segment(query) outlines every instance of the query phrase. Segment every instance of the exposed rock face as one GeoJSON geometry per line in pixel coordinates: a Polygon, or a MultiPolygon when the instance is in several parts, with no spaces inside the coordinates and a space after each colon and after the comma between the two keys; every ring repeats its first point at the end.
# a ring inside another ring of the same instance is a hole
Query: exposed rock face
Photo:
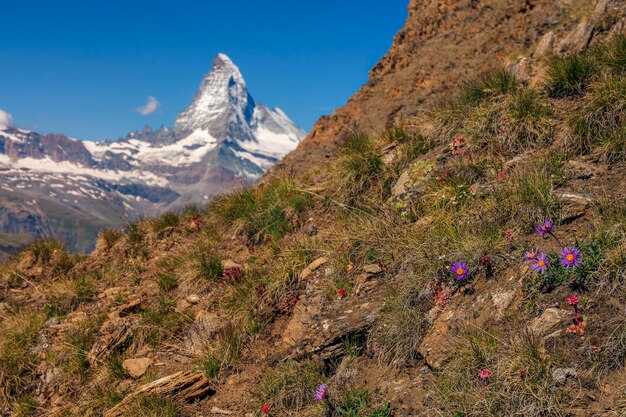
{"type": "Polygon", "coordinates": [[[509,58],[536,43],[541,37],[562,22],[568,7],[566,3],[547,0],[516,0],[497,2],[489,0],[469,1],[410,0],[409,15],[404,27],[396,36],[390,50],[370,72],[368,82],[342,107],[329,116],[322,117],[299,147],[274,168],[296,173],[304,172],[330,155],[332,150],[347,134],[350,128],[356,128],[367,132],[379,132],[392,125],[403,116],[414,114],[426,105],[434,103],[464,81],[499,66],[509,58]]]}

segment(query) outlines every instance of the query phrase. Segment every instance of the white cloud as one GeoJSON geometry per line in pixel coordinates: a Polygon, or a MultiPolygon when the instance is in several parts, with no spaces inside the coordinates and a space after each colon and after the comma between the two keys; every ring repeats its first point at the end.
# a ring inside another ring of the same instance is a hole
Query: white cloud
{"type": "Polygon", "coordinates": [[[158,100],[154,97],[153,96],[149,96],[146,104],[137,108],[136,111],[145,116],[150,114],[157,110],[159,108],[160,104],[158,100]]]}
{"type": "Polygon", "coordinates": [[[0,110],[0,125],[11,126],[13,126],[13,120],[12,115],[5,111],[1,109],[0,110]]]}

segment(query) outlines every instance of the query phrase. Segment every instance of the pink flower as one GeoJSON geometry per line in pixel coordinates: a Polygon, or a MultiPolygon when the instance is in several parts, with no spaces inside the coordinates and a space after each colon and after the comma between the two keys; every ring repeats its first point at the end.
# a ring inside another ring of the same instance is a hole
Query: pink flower
{"type": "Polygon", "coordinates": [[[498,180],[503,181],[506,179],[506,173],[504,171],[500,171],[497,175],[498,180]]]}
{"type": "Polygon", "coordinates": [[[513,234],[512,231],[508,230],[505,233],[505,237],[510,240],[514,239],[513,238],[513,234]]]}
{"type": "Polygon", "coordinates": [[[490,370],[487,368],[483,369],[478,371],[478,377],[484,380],[486,380],[489,378],[490,374],[490,370]]]}
{"type": "Polygon", "coordinates": [[[578,304],[579,300],[579,299],[578,295],[575,294],[570,297],[567,298],[568,305],[572,306],[576,306],[578,304]]]}

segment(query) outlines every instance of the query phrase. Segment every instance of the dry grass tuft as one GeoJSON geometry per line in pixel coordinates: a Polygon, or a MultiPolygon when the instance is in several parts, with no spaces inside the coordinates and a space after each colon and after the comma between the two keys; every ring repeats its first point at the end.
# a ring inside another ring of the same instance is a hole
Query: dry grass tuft
{"type": "Polygon", "coordinates": [[[505,340],[498,338],[487,333],[481,333],[469,336],[456,347],[454,356],[438,375],[435,385],[436,392],[441,402],[441,411],[449,415],[479,416],[514,415],[533,417],[562,416],[561,394],[556,387],[551,374],[551,367],[554,361],[541,342],[528,334],[521,332],[505,340]],[[490,376],[486,380],[479,378],[478,372],[484,369],[490,370],[490,376]]]}

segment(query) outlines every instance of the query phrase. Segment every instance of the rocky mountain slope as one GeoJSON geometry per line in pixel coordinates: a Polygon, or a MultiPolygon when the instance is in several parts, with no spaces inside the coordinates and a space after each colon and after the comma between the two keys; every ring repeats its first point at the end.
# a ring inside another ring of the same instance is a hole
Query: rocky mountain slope
{"type": "Polygon", "coordinates": [[[370,72],[368,81],[347,103],[316,123],[305,141],[280,164],[275,168],[298,174],[323,161],[348,134],[356,129],[369,133],[379,133],[392,126],[404,117],[425,109],[441,100],[456,89],[463,81],[500,66],[535,45],[545,33],[571,30],[586,13],[590,15],[594,5],[589,1],[570,1],[556,2],[548,0],[482,1],[455,1],[411,0],[408,7],[409,15],[404,27],[398,32],[389,51],[370,72]]]}
{"type": "MultiPolygon", "coordinates": [[[[107,230],[100,235],[96,251],[88,255],[70,254],[56,240],[37,241],[0,270],[0,411],[6,415],[79,416],[250,416],[355,417],[429,416],[623,417],[626,413],[626,135],[626,8],[622,2],[600,0],[579,15],[561,16],[559,25],[496,70],[462,80],[447,101],[427,106],[379,134],[356,132],[339,138],[327,158],[311,152],[312,163],[300,170],[282,167],[299,175],[266,177],[259,185],[222,196],[204,210],[194,208],[141,220],[122,231],[107,230]]],[[[463,15],[478,3],[468,2],[454,12],[463,15]]],[[[452,27],[447,36],[466,36],[452,27]]]]}
{"type": "Polygon", "coordinates": [[[0,232],[36,236],[58,236],[71,248],[82,251],[92,249],[98,231],[107,226],[119,227],[130,220],[190,204],[203,204],[212,196],[229,189],[256,182],[266,170],[296,146],[305,134],[279,109],[272,110],[254,101],[237,66],[224,54],[215,57],[211,71],[205,76],[193,101],[178,117],[173,128],[163,127],[155,131],[147,127],[142,132],[134,132],[119,140],[108,142],[79,141],[60,135],[44,135],[7,126],[0,126],[0,232]]]}

